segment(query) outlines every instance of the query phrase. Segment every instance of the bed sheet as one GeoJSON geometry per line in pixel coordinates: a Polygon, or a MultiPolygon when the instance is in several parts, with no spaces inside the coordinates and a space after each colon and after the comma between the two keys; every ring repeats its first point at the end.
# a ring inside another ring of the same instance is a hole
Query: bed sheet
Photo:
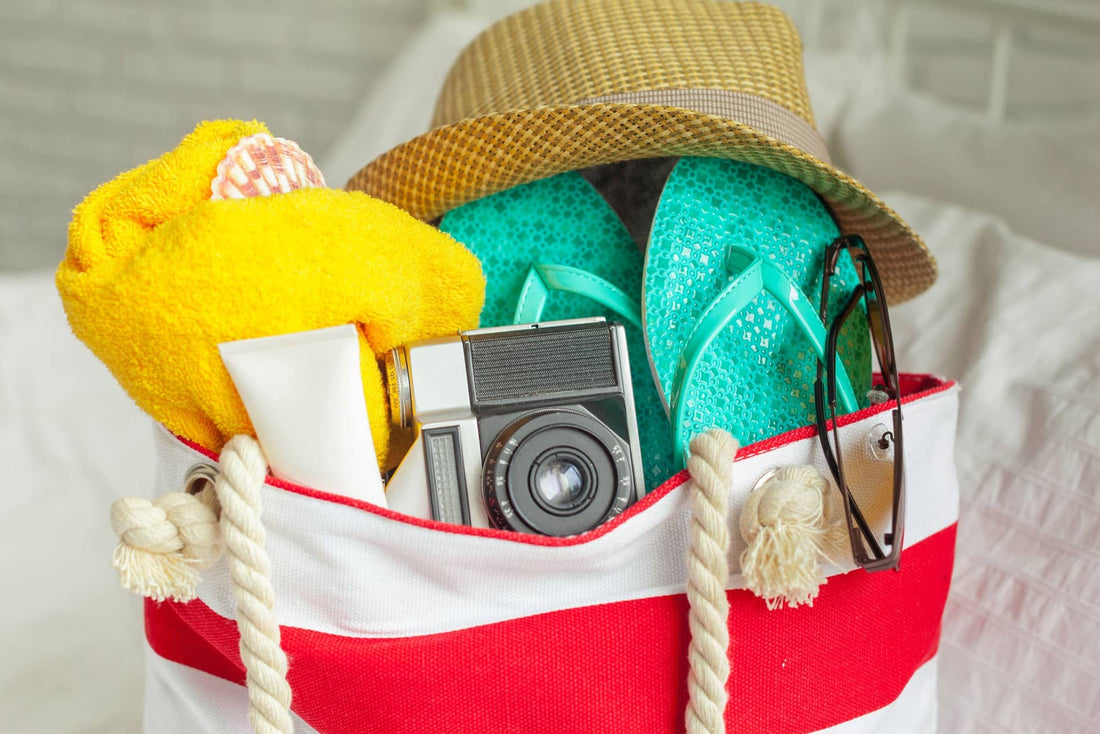
{"type": "Polygon", "coordinates": [[[1100,724],[1100,474],[1100,260],[1040,244],[1010,231],[1003,222],[985,214],[940,204],[909,194],[886,192],[885,197],[931,244],[941,268],[939,282],[928,292],[891,312],[898,348],[898,362],[907,370],[929,370],[956,378],[962,385],[957,455],[961,498],[956,569],[944,621],[940,675],[941,731],[948,732],[1097,732],[1100,724]]]}
{"type": "MultiPolygon", "coordinates": [[[[941,278],[930,291],[892,311],[901,366],[908,371],[933,371],[962,382],[958,459],[962,492],[958,563],[943,628],[940,719],[944,732],[1092,732],[1100,728],[1100,437],[1100,266],[1091,232],[1100,231],[1094,204],[1098,168],[1094,152],[1051,159],[1052,137],[1010,129],[1005,139],[974,116],[881,85],[868,65],[837,55],[806,58],[817,119],[839,162],[874,186],[891,185],[896,191],[875,189],[922,235],[940,262],[941,278]],[[1024,174],[1004,159],[1007,149],[1053,185],[1052,202],[1017,196],[1024,174]],[[958,191],[937,183],[940,171],[964,181],[958,191]],[[925,124],[905,126],[904,117],[919,114],[925,124]]],[[[114,542],[107,523],[108,504],[117,496],[149,493],[154,475],[151,427],[102,366],[69,332],[48,272],[0,276],[0,433],[6,481],[0,508],[0,584],[8,601],[0,612],[0,730],[10,734],[127,732],[139,730],[142,672],[140,603],[119,587],[108,562],[114,542]]],[[[361,163],[426,125],[432,101],[450,60],[481,25],[479,19],[453,14],[438,17],[419,34],[321,165],[331,182],[344,181],[361,163]]]]}

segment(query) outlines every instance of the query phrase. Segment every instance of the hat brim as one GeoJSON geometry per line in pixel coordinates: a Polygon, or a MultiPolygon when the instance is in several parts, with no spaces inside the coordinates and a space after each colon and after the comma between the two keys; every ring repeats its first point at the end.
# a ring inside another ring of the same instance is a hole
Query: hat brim
{"type": "Polygon", "coordinates": [[[727,119],[675,107],[618,103],[546,107],[485,115],[436,128],[398,146],[369,163],[350,179],[345,187],[391,202],[427,222],[465,203],[531,181],[600,164],[668,156],[722,157],[760,165],[794,177],[815,191],[830,210],[843,234],[859,234],[871,250],[891,304],[901,303],[925,291],[937,277],[936,261],[918,235],[892,210],[854,178],[803,151],[742,124],[727,119]]]}

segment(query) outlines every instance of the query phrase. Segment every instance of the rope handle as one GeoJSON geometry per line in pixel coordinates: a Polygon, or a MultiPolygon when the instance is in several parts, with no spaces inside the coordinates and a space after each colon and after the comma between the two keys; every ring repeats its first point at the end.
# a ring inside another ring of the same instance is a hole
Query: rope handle
{"type": "MultiPolygon", "coordinates": [[[[227,551],[249,699],[249,720],[255,734],[293,734],[293,721],[290,714],[291,691],[287,679],[288,664],[274,612],[274,592],[260,501],[268,466],[256,440],[242,435],[229,440],[219,458],[219,469],[188,475],[203,482],[188,482],[190,491],[170,492],[152,501],[122,497],[111,506],[111,524],[120,540],[112,559],[124,587],[155,600],[189,601],[196,596],[200,570],[214,564],[227,551]]],[[[685,717],[687,734],[724,734],[730,669],[727,584],[729,580],[729,497],[738,442],[726,431],[715,429],[693,437],[689,447],[691,519],[687,590],[690,626],[688,701],[685,717]]],[[[747,546],[739,559],[746,585],[771,608],[812,604],[824,579],[817,564],[843,546],[846,538],[834,497],[824,479],[811,467],[787,467],[767,473],[748,496],[739,525],[747,546]]]]}
{"type": "Polygon", "coordinates": [[[725,710],[728,699],[727,684],[730,672],[727,583],[729,578],[728,558],[730,541],[727,523],[730,488],[732,483],[734,460],[740,444],[728,433],[717,428],[696,436],[690,441],[687,468],[692,480],[690,492],[691,518],[687,590],[691,638],[689,649],[688,703],[685,716],[687,734],[725,734],[725,710]]]}
{"type": "MultiPolygon", "coordinates": [[[[713,429],[691,439],[687,467],[692,480],[690,487],[691,519],[687,590],[690,626],[688,701],[685,717],[687,734],[724,734],[730,669],[729,604],[725,589],[729,580],[729,535],[727,519],[738,442],[726,431],[713,429]]],[[[740,516],[740,531],[747,546],[739,558],[744,584],[772,610],[782,606],[812,605],[825,581],[819,562],[840,556],[848,539],[837,494],[829,491],[829,484],[812,466],[789,466],[766,473],[750,493],[740,516]]]]}
{"type": "Polygon", "coordinates": [[[112,558],[124,587],[160,602],[169,599],[185,602],[196,597],[200,569],[213,565],[225,550],[236,604],[236,619],[240,635],[239,651],[246,670],[246,684],[249,697],[249,720],[255,734],[292,734],[294,727],[290,712],[291,692],[287,679],[288,661],[280,643],[280,629],[275,618],[270,559],[265,549],[266,534],[261,517],[261,493],[269,468],[258,443],[252,437],[237,435],[224,446],[219,458],[219,471],[210,473],[199,492],[170,492],[152,501],[134,498],[117,499],[111,507],[111,523],[120,540],[112,558]]]}

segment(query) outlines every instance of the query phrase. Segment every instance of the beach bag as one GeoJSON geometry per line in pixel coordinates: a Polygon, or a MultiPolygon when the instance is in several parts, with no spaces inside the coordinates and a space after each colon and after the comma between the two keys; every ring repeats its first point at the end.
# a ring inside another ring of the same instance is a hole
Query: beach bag
{"type": "MultiPolygon", "coordinates": [[[[268,477],[260,454],[235,438],[218,457],[158,427],[158,494],[195,488],[195,477],[216,477],[225,554],[204,572],[191,601],[145,601],[147,671],[144,729],[151,734],[277,732],[340,734],[439,732],[667,733],[685,731],[685,711],[707,681],[698,679],[708,649],[691,644],[706,637],[687,594],[693,527],[699,520],[688,471],[678,473],[615,519],[581,536],[556,538],[450,525],[408,516],[268,477]]],[[[726,732],[929,733],[936,729],[936,671],[941,621],[952,572],[958,505],[954,450],[958,390],[955,383],[931,376],[903,375],[906,487],[904,548],[899,570],[867,573],[846,558],[824,569],[827,580],[811,605],[773,609],[747,589],[739,572],[741,506],[762,477],[777,467],[810,464],[828,476],[815,428],[808,425],[740,448],[733,463],[729,497],[728,676],[724,723],[726,732]]],[[[848,473],[857,476],[876,458],[865,447],[890,419],[889,402],[838,419],[848,473]]]]}

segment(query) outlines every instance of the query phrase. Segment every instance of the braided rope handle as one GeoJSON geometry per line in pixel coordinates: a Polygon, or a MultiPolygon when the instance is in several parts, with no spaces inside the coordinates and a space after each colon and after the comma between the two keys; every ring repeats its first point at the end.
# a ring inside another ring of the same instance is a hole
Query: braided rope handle
{"type": "MultiPolygon", "coordinates": [[[[287,681],[288,664],[275,615],[270,559],[265,550],[266,534],[261,518],[261,496],[268,465],[256,440],[238,435],[224,446],[215,483],[194,494],[171,492],[153,501],[131,498],[118,499],[112,507],[111,523],[120,540],[113,559],[124,586],[157,600],[194,598],[199,569],[213,564],[225,548],[233,587],[242,659],[246,669],[250,724],[257,734],[292,734],[291,690],[287,681]]],[[[737,441],[727,432],[715,429],[692,438],[689,449],[691,517],[687,594],[690,607],[689,700],[685,715],[687,734],[724,734],[730,670],[727,585],[729,578],[729,534],[727,519],[737,441]]],[[[755,510],[742,517],[742,532],[750,546],[770,534],[759,532],[762,516],[777,515],[789,528],[802,505],[790,500],[813,488],[820,502],[823,482],[810,467],[792,467],[781,470],[752,507],[775,505],[784,512],[755,510]]],[[[812,600],[821,579],[815,566],[788,558],[775,566],[801,583],[786,582],[781,590],[752,588],[774,608],[774,596],[784,596],[792,606],[812,600]]],[[[833,534],[821,528],[823,515],[831,514],[811,504],[800,523],[800,535],[816,540],[833,534]]],[[[757,550],[743,554],[742,565],[751,571],[772,554],[757,550]]],[[[816,554],[798,552],[793,558],[816,558],[816,554]]]]}
{"type": "Polygon", "coordinates": [[[727,684],[730,672],[728,616],[729,604],[725,588],[729,578],[729,555],[730,540],[727,519],[730,489],[733,478],[733,464],[739,444],[728,432],[714,429],[694,437],[690,442],[687,466],[691,479],[691,520],[687,594],[690,607],[689,622],[691,637],[689,652],[688,704],[685,715],[687,734],[725,734],[725,710],[728,700],[727,684]]]}
{"type": "Polygon", "coordinates": [[[185,602],[196,597],[199,570],[214,564],[225,550],[236,604],[236,618],[240,635],[240,654],[246,670],[250,723],[256,734],[293,734],[294,725],[290,712],[291,690],[287,681],[288,660],[280,644],[280,629],[275,618],[270,559],[265,549],[266,533],[261,517],[261,495],[268,469],[266,460],[256,440],[240,434],[226,443],[219,458],[220,469],[213,483],[194,495],[183,492],[170,492],[153,501],[137,498],[120,498],[111,507],[111,523],[120,540],[112,558],[124,587],[158,601],[169,599],[185,602]]]}
{"type": "Polygon", "coordinates": [[[236,615],[240,636],[240,652],[246,671],[246,680],[250,703],[249,720],[256,734],[292,734],[294,727],[290,712],[291,690],[287,680],[288,661],[280,643],[280,630],[274,614],[274,590],[270,581],[271,569],[270,559],[265,549],[266,533],[261,518],[261,493],[267,473],[267,463],[257,442],[248,436],[237,435],[224,446],[219,459],[220,471],[215,482],[215,490],[222,507],[220,526],[226,549],[236,606],[236,615]]]}

